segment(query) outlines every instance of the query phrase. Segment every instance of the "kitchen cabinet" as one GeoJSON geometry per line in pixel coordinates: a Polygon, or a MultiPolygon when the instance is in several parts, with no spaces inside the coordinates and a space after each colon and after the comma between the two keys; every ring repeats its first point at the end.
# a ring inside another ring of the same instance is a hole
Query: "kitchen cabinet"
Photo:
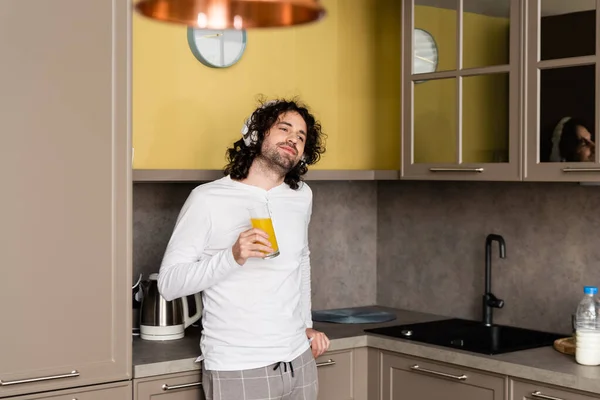
{"type": "Polygon", "coordinates": [[[600,399],[600,396],[586,393],[569,390],[535,382],[523,381],[513,379],[510,382],[511,400],[585,400],[600,399]]]}
{"type": "Polygon", "coordinates": [[[398,400],[409,399],[432,400],[442,398],[450,400],[504,400],[506,391],[506,380],[504,376],[496,375],[457,366],[382,351],[380,355],[381,359],[381,375],[380,380],[381,400],[398,400]]]}
{"type": "Polygon", "coordinates": [[[403,53],[402,164],[401,179],[502,180],[595,182],[600,180],[600,158],[595,153],[595,146],[585,142],[588,136],[594,141],[600,121],[597,96],[600,68],[598,64],[600,35],[596,28],[599,12],[594,1],[579,3],[554,3],[542,0],[500,0],[492,7],[485,1],[453,2],[435,7],[416,5],[414,0],[403,3],[403,53]],[[568,140],[560,140],[560,132],[575,132],[569,125],[576,122],[577,129],[586,133],[573,134],[570,145],[568,140]]]}
{"type": "Polygon", "coordinates": [[[6,400],[130,400],[132,391],[131,384],[130,382],[121,382],[119,383],[95,386],[73,389],[63,390],[46,393],[6,398],[6,400]]]}
{"type": "Polygon", "coordinates": [[[134,18],[134,100],[133,117],[135,157],[134,175],[138,181],[214,180],[221,176],[226,148],[237,138],[244,118],[254,109],[257,92],[269,97],[298,95],[312,107],[328,135],[326,152],[321,162],[312,168],[307,179],[339,180],[384,179],[505,181],[600,181],[600,157],[595,154],[583,160],[552,161],[553,136],[563,118],[578,119],[594,141],[600,121],[597,102],[600,35],[596,28],[597,11],[595,1],[562,4],[539,0],[456,1],[448,2],[401,2],[353,0],[324,0],[328,15],[323,21],[305,26],[283,29],[277,32],[248,31],[248,47],[240,62],[228,69],[210,69],[196,61],[185,39],[185,28],[134,18]],[[314,63],[314,59],[327,59],[327,63],[314,63]]]}
{"type": "MultiPolygon", "coordinates": [[[[369,376],[369,371],[377,372],[378,350],[363,347],[363,348],[330,351],[320,357],[316,360],[319,383],[319,393],[318,398],[324,400],[365,400],[377,398],[376,378],[379,374],[369,376]]],[[[202,387],[201,371],[170,374],[134,379],[133,400],[147,400],[157,398],[172,400],[204,399],[204,393],[202,387]]]]}
{"type": "Polygon", "coordinates": [[[207,68],[195,58],[187,43],[185,27],[158,23],[133,14],[133,119],[134,175],[142,171],[143,180],[185,180],[192,170],[192,176],[215,179],[226,162],[226,149],[239,139],[244,119],[255,109],[258,94],[268,97],[298,97],[309,106],[321,123],[326,134],[327,150],[320,162],[310,169],[321,172],[312,176],[317,179],[379,179],[378,171],[388,171],[382,176],[396,179],[400,164],[400,102],[399,51],[400,3],[386,0],[322,0],[328,14],[322,21],[304,26],[247,31],[247,47],[239,62],[228,68],[207,68]]]}
{"type": "Polygon", "coordinates": [[[134,383],[133,400],[149,400],[153,399],[170,400],[204,400],[205,398],[202,386],[202,379],[200,371],[163,375],[154,377],[135,379],[134,383]]]}
{"type": "Polygon", "coordinates": [[[316,362],[318,373],[319,389],[318,398],[325,400],[350,400],[354,398],[353,393],[353,367],[354,362],[352,350],[336,351],[328,352],[317,359],[316,362]]]}
{"type": "Polygon", "coordinates": [[[378,398],[377,378],[378,374],[378,350],[365,347],[352,349],[329,351],[316,360],[318,370],[319,388],[318,398],[322,400],[366,400],[378,398]]]}
{"type": "Polygon", "coordinates": [[[402,119],[402,164],[401,179],[442,180],[488,180],[521,181],[521,60],[520,32],[521,0],[495,0],[495,7],[489,7],[489,2],[481,1],[436,3],[437,7],[414,4],[423,4],[413,0],[403,2],[402,43],[402,74],[403,96],[402,119]]]}
{"type": "MultiPolygon", "coordinates": [[[[3,133],[0,167],[3,171],[2,192],[3,267],[0,282],[0,398],[54,390],[128,380],[131,375],[131,195],[128,61],[130,4],[127,0],[63,0],[32,2],[4,0],[0,4],[0,51],[3,56],[0,65],[0,129],[3,133]]],[[[81,389],[75,397],[80,399],[121,398],[123,388],[95,392],[81,389]]]]}
{"type": "Polygon", "coordinates": [[[572,118],[572,122],[576,120],[594,136],[599,123],[598,102],[597,95],[600,69],[598,61],[600,41],[596,23],[599,11],[596,7],[596,1],[581,3],[576,8],[574,3],[566,3],[556,11],[545,6],[546,1],[542,1],[540,8],[537,0],[527,2],[527,14],[528,40],[524,45],[523,53],[527,54],[526,63],[526,85],[527,100],[525,117],[526,135],[526,167],[523,179],[533,181],[600,181],[600,166],[597,155],[585,156],[587,146],[583,143],[571,143],[578,151],[558,153],[552,151],[560,141],[555,132],[561,132],[560,128],[565,118],[572,118]]]}

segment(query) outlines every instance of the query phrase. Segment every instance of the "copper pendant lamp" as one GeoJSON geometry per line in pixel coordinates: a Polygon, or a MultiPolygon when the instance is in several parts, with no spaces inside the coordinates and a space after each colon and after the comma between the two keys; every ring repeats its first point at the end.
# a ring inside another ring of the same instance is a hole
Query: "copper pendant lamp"
{"type": "Polygon", "coordinates": [[[145,16],[156,20],[181,24],[196,28],[207,29],[240,29],[278,27],[284,27],[303,24],[319,20],[324,17],[325,11],[318,0],[140,0],[135,7],[138,12],[145,16]]]}

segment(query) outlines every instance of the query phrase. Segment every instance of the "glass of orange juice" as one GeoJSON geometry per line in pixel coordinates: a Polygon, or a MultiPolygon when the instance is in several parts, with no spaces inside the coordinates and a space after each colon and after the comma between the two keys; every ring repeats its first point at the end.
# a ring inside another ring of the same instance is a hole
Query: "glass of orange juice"
{"type": "Polygon", "coordinates": [[[264,204],[259,206],[255,207],[249,209],[251,220],[252,227],[260,229],[264,231],[268,234],[268,238],[274,251],[274,253],[266,254],[264,258],[268,259],[276,257],[280,254],[277,241],[272,222],[271,215],[269,208],[267,204],[264,204]]]}

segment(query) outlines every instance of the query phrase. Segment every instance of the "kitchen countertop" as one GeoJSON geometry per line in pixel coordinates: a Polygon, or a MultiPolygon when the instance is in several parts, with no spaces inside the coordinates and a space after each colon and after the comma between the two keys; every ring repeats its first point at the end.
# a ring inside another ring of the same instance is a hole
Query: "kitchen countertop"
{"type": "MultiPolygon", "coordinates": [[[[364,347],[370,347],[481,370],[600,394],[600,367],[583,366],[576,363],[574,357],[562,354],[554,350],[551,346],[490,356],[481,354],[370,334],[366,335],[363,329],[423,322],[449,318],[428,314],[376,306],[359,308],[390,311],[396,314],[396,320],[378,324],[338,324],[314,322],[314,328],[326,333],[331,340],[330,351],[364,347]]],[[[138,378],[165,374],[198,370],[201,365],[194,360],[200,355],[199,342],[201,328],[191,327],[186,330],[186,335],[183,339],[165,342],[144,341],[137,337],[133,339],[133,378],[138,378]]]]}

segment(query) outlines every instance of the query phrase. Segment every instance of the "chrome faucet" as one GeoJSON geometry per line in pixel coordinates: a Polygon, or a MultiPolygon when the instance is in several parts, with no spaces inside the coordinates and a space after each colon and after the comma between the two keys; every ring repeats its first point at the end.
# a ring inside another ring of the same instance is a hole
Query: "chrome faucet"
{"type": "Polygon", "coordinates": [[[493,308],[502,308],[504,305],[504,300],[496,298],[496,297],[491,291],[491,264],[492,242],[497,241],[499,245],[499,253],[500,258],[506,258],[506,247],[504,239],[502,236],[495,234],[490,234],[486,237],[485,250],[485,289],[483,297],[483,323],[487,326],[492,326],[493,322],[493,308]]]}

